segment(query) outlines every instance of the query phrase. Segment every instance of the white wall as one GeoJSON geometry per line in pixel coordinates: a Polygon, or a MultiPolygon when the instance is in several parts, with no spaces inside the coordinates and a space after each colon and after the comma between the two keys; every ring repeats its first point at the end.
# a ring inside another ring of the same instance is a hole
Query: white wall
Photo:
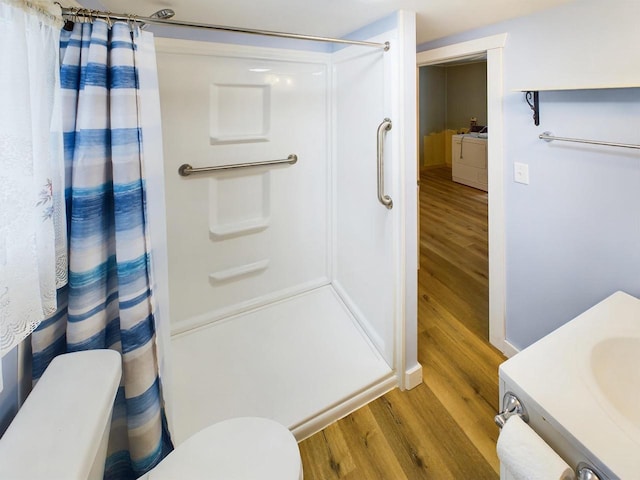
{"type": "Polygon", "coordinates": [[[541,123],[538,128],[532,122],[530,109],[518,89],[532,86],[606,84],[640,84],[640,56],[637,52],[640,36],[636,21],[640,16],[640,2],[624,0],[607,1],[582,0],[533,15],[419,46],[420,51],[504,32],[508,33],[504,59],[505,190],[507,289],[507,340],[517,348],[524,348],[616,290],[640,296],[640,156],[637,151],[557,143],[549,144],[536,137],[547,129],[560,136],[598,139],[640,144],[640,89],[592,90],[540,93],[541,123]],[[513,162],[529,164],[531,181],[528,186],[513,182],[513,162]]]}

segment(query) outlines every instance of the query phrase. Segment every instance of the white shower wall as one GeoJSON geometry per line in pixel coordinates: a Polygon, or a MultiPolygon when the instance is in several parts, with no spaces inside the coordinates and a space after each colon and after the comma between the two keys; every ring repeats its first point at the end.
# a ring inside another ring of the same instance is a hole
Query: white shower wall
{"type": "Polygon", "coordinates": [[[399,139],[415,129],[414,118],[403,113],[397,72],[403,50],[413,54],[413,44],[401,48],[401,32],[395,29],[371,41],[391,41],[395,51],[358,47],[341,48],[332,54],[158,39],[157,46],[164,143],[173,375],[170,415],[175,442],[214,422],[238,415],[266,416],[287,425],[300,440],[405,381],[405,369],[420,374],[418,363],[405,362],[405,328],[414,326],[410,275],[415,275],[415,262],[407,266],[406,246],[415,249],[415,219],[405,215],[415,209],[415,172],[401,163],[416,161],[404,158],[399,139]],[[391,211],[378,202],[376,188],[376,130],[385,117],[395,117],[394,128],[386,134],[386,192],[395,200],[391,211]],[[184,163],[200,167],[283,159],[292,153],[298,156],[297,164],[257,167],[179,177],[177,168],[184,163]]]}
{"type": "MultiPolygon", "coordinates": [[[[328,282],[329,235],[328,206],[328,70],[326,56],[318,55],[315,62],[299,62],[277,59],[227,56],[223,53],[185,54],[185,45],[175,41],[160,49],[158,60],[165,139],[165,172],[168,201],[171,323],[173,333],[180,332],[242,310],[282,298],[328,282]],[[248,169],[182,178],[176,173],[180,164],[188,163],[195,167],[214,166],[285,158],[290,154],[298,155],[298,164],[248,169]]],[[[195,52],[193,43],[186,51],[195,52]]],[[[244,49],[234,49],[237,56],[244,49]]]]}
{"type": "MultiPolygon", "coordinates": [[[[333,78],[334,90],[332,123],[334,131],[334,218],[335,222],[334,245],[333,284],[389,365],[394,365],[394,335],[395,297],[399,284],[394,268],[399,260],[397,245],[398,233],[395,221],[399,211],[389,210],[377,201],[376,134],[378,126],[385,118],[390,116],[388,80],[384,78],[389,61],[385,52],[369,48],[354,47],[336,52],[333,61],[333,78]]],[[[398,190],[392,171],[392,128],[385,140],[388,172],[385,176],[385,193],[398,200],[396,194],[398,190]]]]}

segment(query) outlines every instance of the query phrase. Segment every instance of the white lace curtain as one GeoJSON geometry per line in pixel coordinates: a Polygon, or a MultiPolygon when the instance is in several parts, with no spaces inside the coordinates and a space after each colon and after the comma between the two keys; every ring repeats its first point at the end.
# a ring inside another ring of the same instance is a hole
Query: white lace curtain
{"type": "Polygon", "coordinates": [[[56,290],[66,283],[67,275],[66,244],[66,225],[64,199],[64,171],[61,120],[59,100],[59,34],[62,23],[59,8],[50,1],[0,0],[0,358],[30,334],[41,321],[56,310],[56,290]]]}

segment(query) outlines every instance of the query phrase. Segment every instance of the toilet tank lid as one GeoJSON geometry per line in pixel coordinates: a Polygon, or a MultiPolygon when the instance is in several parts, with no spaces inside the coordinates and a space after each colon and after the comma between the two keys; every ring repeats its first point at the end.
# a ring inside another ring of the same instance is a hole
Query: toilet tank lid
{"type": "Polygon", "coordinates": [[[105,429],[110,420],[114,399],[121,379],[121,358],[118,352],[111,350],[92,350],[61,355],[53,359],[38,382],[0,441],[0,478],[50,479],[55,478],[87,478],[93,463],[105,429]]]}

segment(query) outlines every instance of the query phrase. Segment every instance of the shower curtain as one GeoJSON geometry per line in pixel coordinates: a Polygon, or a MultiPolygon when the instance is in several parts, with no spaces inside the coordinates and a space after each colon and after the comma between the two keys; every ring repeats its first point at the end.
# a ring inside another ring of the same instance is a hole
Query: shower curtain
{"type": "Polygon", "coordinates": [[[142,137],[141,110],[144,106],[140,70],[156,64],[143,56],[155,54],[152,35],[124,22],[110,23],[97,19],[92,23],[74,23],[72,31],[62,30],[60,43],[61,75],[67,210],[69,235],[69,285],[59,292],[58,311],[39,326],[32,336],[34,380],[38,378],[55,355],[65,352],[109,347],[122,353],[123,375],[114,408],[105,474],[105,478],[122,479],[136,478],[154,467],[172,448],[163,410],[162,389],[159,377],[151,258],[145,202],[144,157],[144,141],[162,141],[142,137]]]}
{"type": "Polygon", "coordinates": [[[27,338],[43,319],[56,311],[56,290],[67,283],[67,246],[64,201],[62,138],[60,108],[56,95],[59,85],[57,53],[60,29],[63,23],[57,7],[15,0],[0,0],[0,358],[27,338]]]}

